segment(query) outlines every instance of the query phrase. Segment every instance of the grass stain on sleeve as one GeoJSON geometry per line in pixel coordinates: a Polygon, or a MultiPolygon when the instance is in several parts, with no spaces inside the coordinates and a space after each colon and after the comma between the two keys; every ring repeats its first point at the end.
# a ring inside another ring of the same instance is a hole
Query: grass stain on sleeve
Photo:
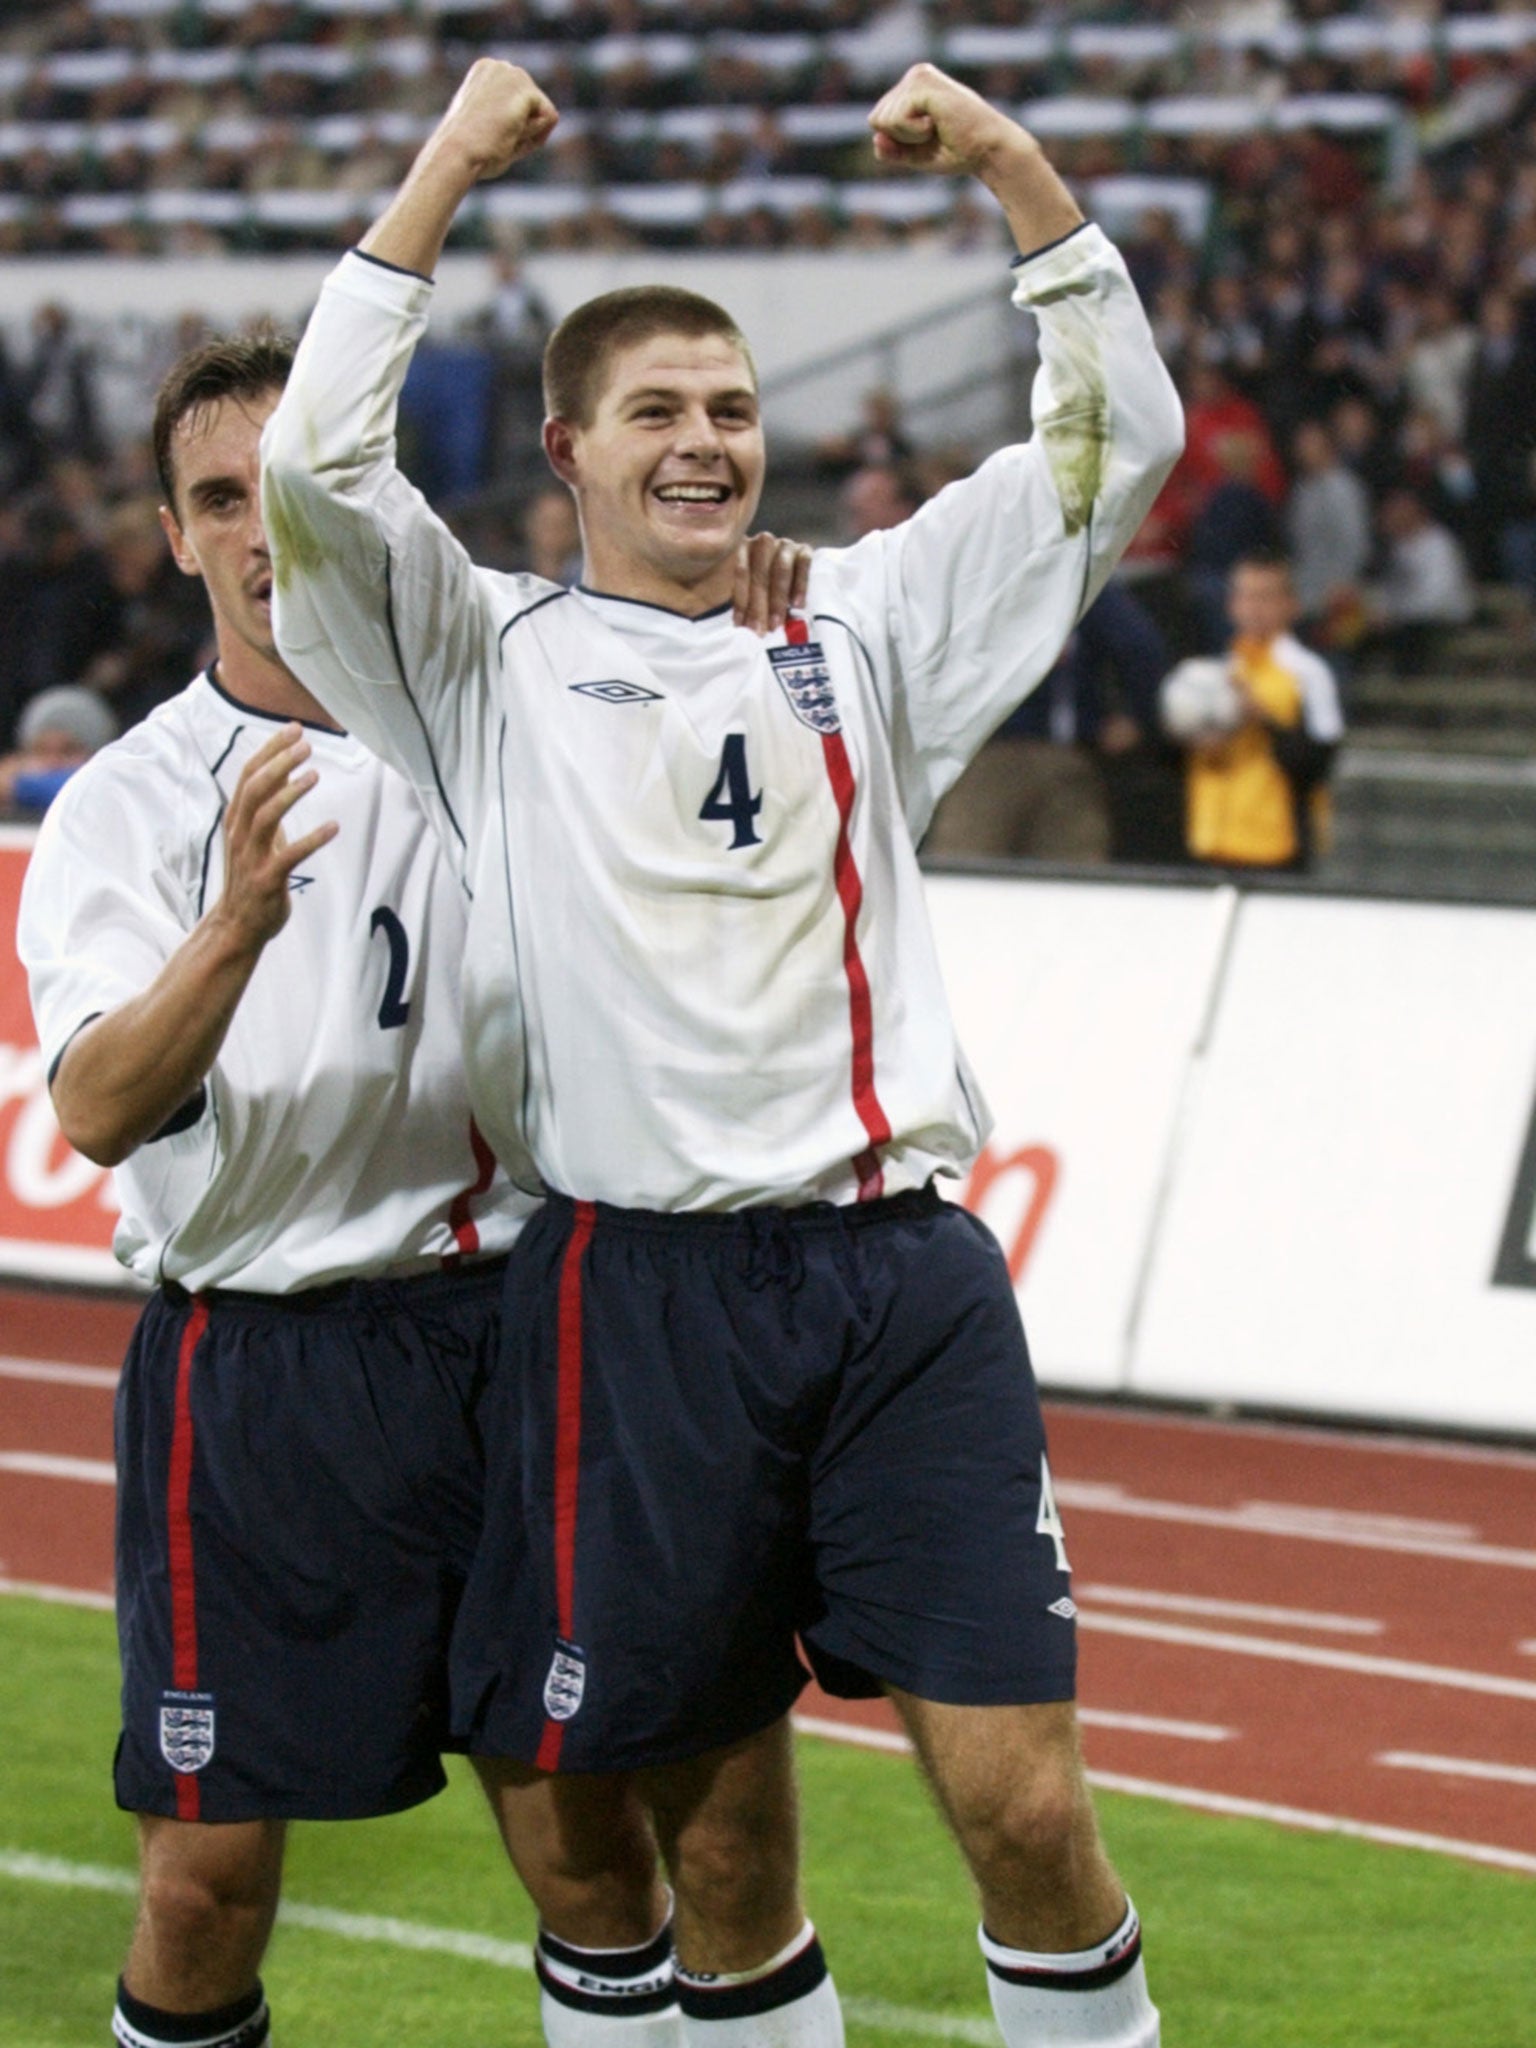
{"type": "Polygon", "coordinates": [[[1065,534],[1070,538],[1085,529],[1102,486],[1107,463],[1110,437],[1109,406],[1097,336],[1087,322],[1068,317],[1054,324],[1046,359],[1053,400],[1037,427],[1061,504],[1065,534]]]}

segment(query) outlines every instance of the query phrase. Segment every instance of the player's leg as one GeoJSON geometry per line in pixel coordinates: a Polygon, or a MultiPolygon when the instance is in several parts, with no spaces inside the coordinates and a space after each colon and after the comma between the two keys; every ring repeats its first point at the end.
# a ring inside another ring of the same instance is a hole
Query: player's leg
{"type": "Polygon", "coordinates": [[[747,2048],[770,2041],[774,2048],[840,2048],[844,2038],[840,2007],[816,1932],[805,1913],[799,1890],[799,1825],[790,1725],[786,1716],[759,1733],[691,1760],[650,1770],[641,1777],[675,1893],[677,1985],[688,2048],[747,2048]]]}
{"type": "Polygon", "coordinates": [[[157,2048],[162,2044],[196,2041],[210,2048],[257,2048],[268,2039],[268,2014],[258,1973],[278,1906],[285,1833],[283,1823],[266,1821],[211,1824],[140,1815],[140,1893],[136,1923],[118,1991],[112,2031],[124,2048],[157,2048]]]}
{"type": "Polygon", "coordinates": [[[551,2048],[672,2048],[681,2040],[673,1978],[671,1898],[657,1871],[656,1845],[648,1816],[631,1780],[622,1774],[554,1776],[513,1760],[476,1758],[474,1762],[513,1865],[539,1912],[540,1928],[535,1953],[545,2037],[551,2048]]]}
{"type": "Polygon", "coordinates": [[[1147,1990],[1137,1918],[1103,1849],[1081,1760],[1074,1709],[1070,1702],[1020,1706],[958,1706],[933,1703],[892,1689],[893,1699],[978,1887],[983,1915],[981,1938],[994,2012],[1008,2048],[1057,2048],[1057,2044],[1091,2044],[1093,2048],[1158,2048],[1158,2017],[1147,1990]]]}
{"type": "Polygon", "coordinates": [[[919,1199],[847,1221],[847,1259],[869,1309],[858,1312],[865,1340],[849,1357],[814,1477],[812,1517],[823,1611],[803,1631],[824,1685],[855,1696],[885,1689],[898,1703],[982,1892],[990,1988],[1008,2047],[1152,2048],[1158,2034],[1139,1963],[1139,1940],[1120,1885],[1100,1848],[1074,1730],[1075,1616],[1064,1537],[1050,1490],[1042,1417],[1005,1261],[985,1226],[952,1205],[919,1199]]]}

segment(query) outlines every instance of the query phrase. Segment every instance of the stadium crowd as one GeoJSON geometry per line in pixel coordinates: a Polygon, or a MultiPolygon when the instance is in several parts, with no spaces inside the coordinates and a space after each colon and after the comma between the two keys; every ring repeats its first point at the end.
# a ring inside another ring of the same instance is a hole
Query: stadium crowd
{"type": "MultiPolygon", "coordinates": [[[[465,241],[501,251],[484,314],[455,338],[444,413],[424,355],[415,389],[421,482],[449,506],[510,475],[532,497],[537,467],[515,462],[538,416],[535,365],[545,317],[510,248],[870,246],[920,236],[967,248],[1003,243],[1001,223],[946,181],[877,177],[865,141],[866,86],[923,50],[1048,133],[1053,156],[1117,233],[1187,407],[1189,449],[1134,546],[1124,572],[1178,656],[1225,645],[1227,583],[1239,559],[1277,550],[1291,559],[1302,633],[1342,669],[1375,649],[1399,672],[1434,664],[1441,634],[1471,616],[1478,582],[1536,590],[1536,16],[1447,7],[1442,15],[1299,6],[1293,16],[1174,18],[1174,9],[1036,8],[1021,0],[881,9],[856,0],[669,6],[662,0],[518,0],[506,5],[368,0],[75,0],[65,7],[12,7],[0,36],[0,249],[152,255],[330,246],[351,240],[375,193],[393,183],[469,58],[486,47],[527,60],[567,113],[545,160],[466,209],[465,241]]],[[[183,682],[200,654],[200,605],[163,552],[142,425],[159,372],[196,329],[198,317],[82,324],[48,304],[4,333],[0,382],[0,755],[12,749],[27,700],[59,684],[85,684],[126,724],[183,682]]],[[[509,564],[521,558],[514,530],[471,538],[509,564]]],[[[911,503],[911,463],[892,487],[862,485],[866,496],[911,503]]],[[[893,454],[911,454],[918,434],[898,430],[893,454]]]]}

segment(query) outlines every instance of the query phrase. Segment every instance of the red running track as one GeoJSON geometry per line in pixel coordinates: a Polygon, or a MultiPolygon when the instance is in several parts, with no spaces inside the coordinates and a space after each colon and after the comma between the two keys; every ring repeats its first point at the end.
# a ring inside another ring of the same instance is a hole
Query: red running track
{"type": "MultiPolygon", "coordinates": [[[[1387,1839],[1408,1837],[1536,1875],[1536,1453],[1331,1430],[1226,1422],[1056,1401],[1048,1405],[1052,1460],[1081,1611],[1081,1698],[1088,1762],[1097,1782],[1145,1789],[1217,1810],[1265,1811],[1307,1826],[1339,1825],[1387,1839]]],[[[135,1311],[127,1305],[0,1291],[0,1581],[106,1596],[111,1576],[111,1383],[135,1311]]],[[[896,1739],[888,1709],[830,1702],[810,1692],[803,1713],[883,1745],[896,1739]]]]}

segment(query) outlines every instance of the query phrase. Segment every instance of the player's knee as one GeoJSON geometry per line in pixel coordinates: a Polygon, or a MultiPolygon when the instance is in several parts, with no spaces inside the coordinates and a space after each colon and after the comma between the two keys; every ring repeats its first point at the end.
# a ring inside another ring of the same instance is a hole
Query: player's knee
{"type": "Polygon", "coordinates": [[[670,1874],[681,1905],[712,1926],[745,1932],[776,1920],[797,1891],[796,1861],[790,1836],[767,1825],[744,1825],[739,1819],[732,1824],[691,1828],[678,1840],[670,1874]]]}
{"type": "Polygon", "coordinates": [[[274,1904],[264,1883],[245,1872],[195,1870],[162,1863],[146,1871],[141,1880],[140,1909],[160,1948],[185,1957],[199,1957],[237,1942],[248,1942],[268,1920],[274,1904]]]}
{"type": "Polygon", "coordinates": [[[975,1792],[962,1810],[955,1813],[956,1828],[967,1857],[984,1885],[990,1875],[1000,1877],[1019,1865],[1040,1874],[1069,1867],[1081,1831],[1084,1797],[1080,1774],[1068,1760],[1051,1757],[975,1792]]]}

